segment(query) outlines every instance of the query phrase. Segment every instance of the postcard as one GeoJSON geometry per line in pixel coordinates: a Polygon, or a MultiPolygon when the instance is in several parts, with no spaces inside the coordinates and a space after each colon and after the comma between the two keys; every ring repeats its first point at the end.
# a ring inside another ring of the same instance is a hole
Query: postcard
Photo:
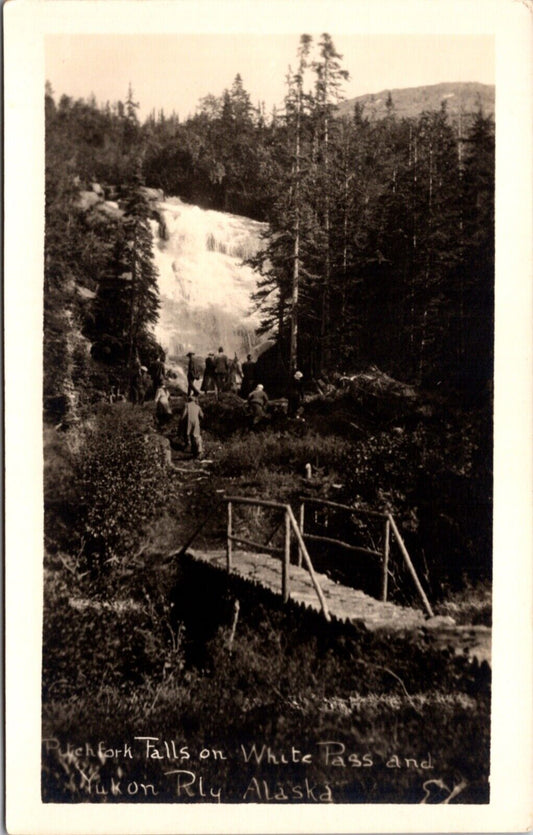
{"type": "Polygon", "coordinates": [[[338,0],[329,3],[135,2],[13,0],[5,6],[6,797],[9,833],[368,832],[512,832],[531,827],[531,72],[530,11],[525,4],[451,2],[394,4],[338,0]]]}

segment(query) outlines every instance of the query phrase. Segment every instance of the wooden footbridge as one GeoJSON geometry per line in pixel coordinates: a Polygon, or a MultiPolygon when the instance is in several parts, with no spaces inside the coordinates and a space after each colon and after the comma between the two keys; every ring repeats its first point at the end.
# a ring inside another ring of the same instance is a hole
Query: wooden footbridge
{"type": "Polygon", "coordinates": [[[430,603],[420,581],[396,522],[390,513],[365,510],[321,499],[301,497],[297,514],[289,504],[239,496],[226,496],[221,500],[227,509],[226,548],[203,550],[191,546],[204,526],[197,528],[178,554],[188,553],[192,559],[229,573],[281,596],[284,603],[291,601],[322,613],[326,621],[335,620],[360,625],[371,631],[398,632],[429,631],[439,645],[453,645],[457,652],[468,652],[480,661],[490,661],[490,630],[484,627],[457,627],[450,618],[435,617],[430,603]],[[315,570],[307,545],[313,542],[335,547],[359,560],[369,558],[380,564],[381,578],[379,599],[335,580],[315,570]],[[368,517],[381,529],[379,548],[357,545],[326,535],[306,529],[306,519],[318,511],[324,513],[341,511],[351,516],[368,517]],[[391,546],[395,546],[420,601],[420,608],[398,605],[388,599],[391,558],[391,546]],[[277,524],[265,541],[252,540],[248,524],[243,533],[239,531],[239,514],[243,508],[272,513],[277,519],[277,524]]]}

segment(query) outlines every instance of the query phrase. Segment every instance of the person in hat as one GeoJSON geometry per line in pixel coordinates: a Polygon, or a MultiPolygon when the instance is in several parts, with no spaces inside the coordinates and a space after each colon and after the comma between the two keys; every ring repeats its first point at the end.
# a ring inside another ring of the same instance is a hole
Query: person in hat
{"type": "Polygon", "coordinates": [[[187,396],[194,395],[200,394],[197,382],[200,378],[201,374],[200,364],[198,358],[196,358],[195,353],[191,351],[186,355],[189,359],[187,374],[188,388],[187,396]]]}

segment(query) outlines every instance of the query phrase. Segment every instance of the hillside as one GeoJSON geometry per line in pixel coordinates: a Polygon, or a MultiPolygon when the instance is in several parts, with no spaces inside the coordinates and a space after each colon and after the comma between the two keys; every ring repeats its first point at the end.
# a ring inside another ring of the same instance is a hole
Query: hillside
{"type": "Polygon", "coordinates": [[[395,115],[399,118],[416,117],[425,110],[439,110],[442,101],[446,101],[447,109],[454,124],[461,114],[468,115],[478,111],[480,104],[484,115],[495,114],[495,86],[473,82],[455,82],[401,89],[383,90],[374,94],[367,94],[342,102],[339,106],[339,115],[352,115],[356,102],[364,106],[364,115],[372,119],[379,119],[387,114],[386,102],[390,91],[395,115]]]}

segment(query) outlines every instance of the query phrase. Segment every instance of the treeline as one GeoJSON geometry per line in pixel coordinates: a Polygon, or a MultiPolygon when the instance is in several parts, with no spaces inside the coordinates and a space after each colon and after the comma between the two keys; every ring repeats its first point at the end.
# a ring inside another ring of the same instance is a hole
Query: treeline
{"type": "Polygon", "coordinates": [[[324,370],[351,371],[372,363],[405,380],[477,395],[492,377],[494,246],[494,127],[491,117],[474,113],[463,136],[449,121],[445,106],[411,119],[397,119],[390,96],[385,119],[372,119],[358,106],[350,117],[338,118],[337,111],[347,73],[330,37],[324,34],[316,45],[304,34],[286,80],[286,96],[281,108],[267,115],[262,105],[254,106],[240,76],[220,96],[209,95],[200,101],[196,115],[181,123],[175,115],[151,114],[141,125],[131,87],[126,100],[112,105],[61,97],[57,103],[49,86],[46,92],[45,393],[52,397],[68,378],[77,386],[87,379],[86,353],[73,337],[73,321],[96,348],[96,357],[127,368],[137,354],[144,361],[158,349],[149,334],[158,306],[155,273],[150,269],[149,206],[142,200],[142,183],[204,207],[237,212],[269,223],[269,231],[253,264],[260,275],[258,294],[265,310],[264,329],[276,334],[285,368],[301,366],[308,375],[324,370]],[[124,217],[88,214],[79,207],[79,192],[93,182],[103,183],[109,197],[120,197],[124,217]],[[75,291],[81,285],[96,296],[88,302],[75,291]]]}

